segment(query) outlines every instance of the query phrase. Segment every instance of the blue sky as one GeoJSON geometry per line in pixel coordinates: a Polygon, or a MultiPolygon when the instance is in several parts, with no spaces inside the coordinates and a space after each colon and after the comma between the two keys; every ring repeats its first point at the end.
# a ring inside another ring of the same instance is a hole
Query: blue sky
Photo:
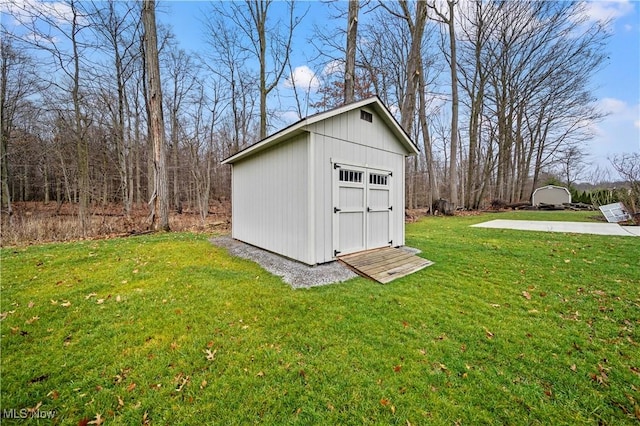
{"type": "MultiPolygon", "coordinates": [[[[612,33],[608,47],[609,59],[604,69],[597,74],[593,81],[594,95],[598,98],[599,107],[610,114],[593,129],[595,136],[586,149],[594,165],[609,166],[607,158],[623,152],[640,152],[640,2],[629,0],[603,1],[597,0],[588,2],[589,16],[595,20],[613,19],[609,29],[612,33]]],[[[209,7],[209,2],[201,1],[168,1],[163,4],[163,8],[166,12],[159,15],[161,21],[171,26],[182,47],[186,49],[199,50],[203,45],[203,35],[201,22],[202,12],[209,7]]],[[[298,78],[315,79],[310,60],[313,53],[308,43],[314,25],[325,26],[344,25],[339,21],[331,21],[327,5],[319,2],[310,1],[301,3],[298,7],[310,9],[298,31],[297,42],[294,46],[292,66],[300,72],[298,78]]],[[[288,116],[285,112],[284,121],[296,119],[293,115],[288,116]]]]}

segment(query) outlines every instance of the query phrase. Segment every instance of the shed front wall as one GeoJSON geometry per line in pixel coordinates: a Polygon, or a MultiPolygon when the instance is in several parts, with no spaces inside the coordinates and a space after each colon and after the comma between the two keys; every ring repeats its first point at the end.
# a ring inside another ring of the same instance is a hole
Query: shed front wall
{"type": "Polygon", "coordinates": [[[534,193],[532,203],[534,205],[538,205],[542,203],[549,204],[558,205],[571,202],[571,196],[565,189],[557,187],[543,187],[537,189],[534,193]]]}
{"type": "Polygon", "coordinates": [[[232,207],[232,237],[248,243],[308,264],[317,263],[310,252],[309,227],[309,204],[308,199],[309,167],[308,134],[303,134],[281,143],[261,153],[233,164],[232,207]]]}
{"type": "Polygon", "coordinates": [[[314,167],[313,179],[314,233],[313,237],[316,263],[328,262],[334,260],[333,221],[333,201],[332,197],[333,185],[332,175],[333,163],[346,164],[354,166],[390,171],[394,174],[391,179],[391,203],[393,207],[392,214],[391,232],[394,246],[405,245],[404,222],[404,176],[405,158],[408,153],[378,116],[374,113],[372,123],[360,119],[359,109],[309,126],[311,132],[310,150],[314,167]]]}

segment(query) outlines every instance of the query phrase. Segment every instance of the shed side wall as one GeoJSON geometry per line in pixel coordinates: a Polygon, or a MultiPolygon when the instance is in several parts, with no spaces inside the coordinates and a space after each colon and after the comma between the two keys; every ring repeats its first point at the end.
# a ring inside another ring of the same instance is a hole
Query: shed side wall
{"type": "Polygon", "coordinates": [[[305,133],[275,146],[259,155],[242,160],[233,165],[232,211],[232,234],[234,238],[309,264],[314,264],[315,260],[311,257],[308,231],[309,227],[308,202],[308,140],[309,134],[305,133]]]}
{"type": "Polygon", "coordinates": [[[564,188],[550,187],[543,187],[538,189],[534,192],[532,204],[534,205],[538,205],[541,203],[558,205],[571,202],[571,196],[564,188]]]}

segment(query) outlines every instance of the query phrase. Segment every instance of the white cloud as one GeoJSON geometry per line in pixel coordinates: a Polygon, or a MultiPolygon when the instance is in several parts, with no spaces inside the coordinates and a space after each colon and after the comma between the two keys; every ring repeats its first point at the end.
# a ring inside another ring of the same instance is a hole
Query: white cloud
{"type": "Polygon", "coordinates": [[[288,88],[293,88],[294,86],[299,89],[306,90],[314,90],[318,88],[320,84],[320,80],[312,70],[308,66],[304,65],[302,66],[296,67],[286,80],[284,84],[288,88]]]}
{"type": "Polygon", "coordinates": [[[616,154],[632,152],[640,152],[640,104],[629,104],[621,100],[612,98],[606,98],[599,101],[600,111],[610,114],[597,124],[596,129],[595,136],[591,143],[591,152],[595,161],[604,166],[608,166],[608,158],[616,154]]]}
{"type": "Polygon", "coordinates": [[[70,23],[73,18],[73,10],[69,4],[59,1],[21,0],[16,0],[9,2],[0,2],[0,14],[8,16],[12,18],[15,25],[26,25],[34,19],[42,19],[61,24],[70,23]]]}
{"type": "Polygon", "coordinates": [[[342,60],[332,60],[326,64],[323,70],[323,75],[325,76],[329,76],[335,74],[340,74],[344,73],[345,66],[345,62],[342,60]]]}
{"type": "Polygon", "coordinates": [[[613,98],[605,98],[600,100],[599,105],[602,111],[609,114],[617,114],[624,113],[628,107],[627,103],[621,100],[613,98]]]}
{"type": "Polygon", "coordinates": [[[611,19],[617,19],[628,14],[633,12],[634,6],[630,0],[619,0],[597,1],[591,0],[583,2],[586,14],[590,20],[595,21],[604,22],[611,19]]]}
{"type": "Polygon", "coordinates": [[[287,125],[294,123],[300,120],[300,118],[297,112],[295,111],[289,110],[281,113],[280,117],[283,122],[287,125]]]}

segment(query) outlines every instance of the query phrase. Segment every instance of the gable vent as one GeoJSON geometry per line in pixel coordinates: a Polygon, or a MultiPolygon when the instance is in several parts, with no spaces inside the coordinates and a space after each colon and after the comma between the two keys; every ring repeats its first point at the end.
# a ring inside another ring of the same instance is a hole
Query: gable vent
{"type": "Polygon", "coordinates": [[[368,111],[361,110],[360,113],[360,117],[361,119],[366,121],[371,122],[373,118],[372,113],[366,112],[368,111]]]}

